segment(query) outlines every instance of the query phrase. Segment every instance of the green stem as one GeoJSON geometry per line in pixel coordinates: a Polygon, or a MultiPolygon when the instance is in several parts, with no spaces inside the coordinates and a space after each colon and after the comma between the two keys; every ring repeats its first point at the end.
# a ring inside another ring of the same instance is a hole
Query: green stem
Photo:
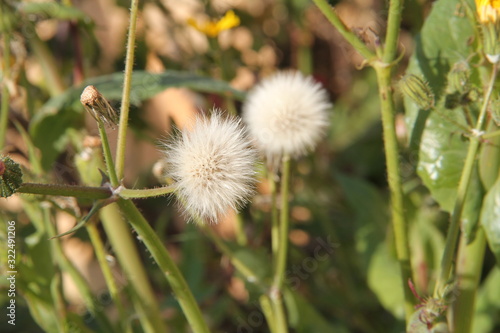
{"type": "Polygon", "coordinates": [[[338,16],[335,10],[330,5],[326,0],[313,0],[322,13],[339,32],[366,60],[370,61],[375,58],[375,54],[366,46],[364,42],[359,39],[351,30],[347,28],[338,16]]]}
{"type": "MultiPolygon", "coordinates": [[[[63,271],[67,272],[71,277],[80,293],[85,304],[91,314],[94,315],[97,321],[103,330],[111,333],[115,331],[108,319],[105,315],[101,305],[97,302],[98,298],[93,296],[88,284],[84,277],[66,256],[61,245],[61,239],[54,239],[50,241],[53,254],[63,271]]],[[[56,236],[56,230],[50,219],[50,209],[47,205],[42,208],[43,214],[43,218],[46,230],[49,237],[56,236]]]]}
{"type": "MultiPolygon", "coordinates": [[[[138,312],[141,323],[145,332],[167,332],[167,329],[160,314],[158,304],[155,298],[154,293],[143,266],[136,247],[130,233],[128,226],[122,218],[119,210],[116,205],[111,205],[101,210],[101,219],[107,235],[120,263],[124,270],[130,283],[130,288],[134,305],[138,312]]],[[[113,186],[119,186],[119,181],[115,169],[110,149],[106,131],[102,120],[98,117],[99,130],[108,173],[113,186]]]]}
{"type": "Polygon", "coordinates": [[[147,189],[130,189],[122,188],[118,193],[119,196],[125,199],[134,198],[144,198],[162,196],[174,192],[176,188],[174,183],[174,185],[155,188],[147,189]]]}
{"type": "Polygon", "coordinates": [[[268,177],[270,185],[271,195],[271,228],[272,248],[272,252],[273,258],[276,258],[277,256],[279,245],[279,217],[277,205],[277,196],[276,181],[275,182],[276,175],[272,170],[268,170],[268,177]]]}
{"type": "Polygon", "coordinates": [[[149,281],[141,259],[138,253],[137,247],[131,235],[129,228],[116,204],[111,204],[100,210],[101,221],[109,241],[115,253],[129,283],[133,302],[144,331],[149,333],[162,332],[168,332],[163,321],[154,292],[149,281]]]}
{"type": "Polygon", "coordinates": [[[46,184],[30,183],[23,183],[20,188],[17,189],[16,193],[35,194],[47,195],[62,196],[67,196],[88,199],[94,199],[94,200],[110,198],[113,194],[110,188],[105,186],[101,187],[94,187],[71,185],[46,184]]]}
{"type": "Polygon", "coordinates": [[[281,190],[280,188],[281,202],[281,208],[279,225],[278,242],[278,247],[276,257],[274,262],[275,268],[272,287],[271,286],[270,297],[273,304],[274,313],[276,317],[276,332],[281,333],[288,332],[288,328],[285,310],[283,303],[282,294],[288,250],[289,216],[289,199],[288,195],[289,191],[290,171],[290,158],[288,155],[284,155],[282,161],[281,190]]]}
{"type": "Polygon", "coordinates": [[[467,244],[465,237],[461,237],[457,260],[457,292],[458,298],[453,304],[453,332],[458,333],[469,333],[472,326],[472,322],[474,317],[473,313],[475,306],[475,300],[481,275],[484,256],[486,245],[485,235],[483,229],[479,227],[472,243],[467,244]]]}
{"type": "Polygon", "coordinates": [[[10,83],[10,33],[4,33],[4,43],[3,58],[4,62],[3,66],[2,89],[2,94],[1,96],[2,100],[0,114],[0,150],[4,148],[6,137],[6,133],[8,124],[9,104],[10,99],[8,86],[10,83]]]}
{"type": "Polygon", "coordinates": [[[130,332],[131,330],[122,301],[119,294],[119,291],[115,282],[112,272],[106,259],[105,250],[97,228],[94,222],[90,221],[92,222],[86,224],[86,228],[90,238],[92,244],[100,267],[103,273],[109,292],[114,303],[118,310],[119,318],[120,318],[119,322],[124,332],[130,332]]]}
{"type": "Polygon", "coordinates": [[[97,122],[98,122],[99,133],[101,138],[101,142],[106,165],[111,184],[115,187],[119,186],[119,181],[116,173],[113,161],[110,147],[109,142],[105,128],[105,126],[101,118],[98,118],[97,122]]]}
{"type": "Polygon", "coordinates": [[[401,19],[402,12],[404,0],[391,0],[389,4],[389,8],[387,28],[385,40],[383,59],[382,59],[384,63],[389,64],[393,62],[396,58],[399,41],[399,35],[401,19]]]}
{"type": "Polygon", "coordinates": [[[236,215],[236,240],[239,245],[244,246],[248,245],[248,241],[244,228],[244,222],[242,214],[237,212],[236,215]]]}
{"type": "Polygon", "coordinates": [[[116,155],[116,172],[118,179],[123,178],[125,158],[125,151],[127,130],[130,106],[130,96],[134,58],[136,30],[136,25],[138,13],[138,6],[139,0],[132,0],[130,20],[128,34],[125,71],[124,83],[120,116],[118,139],[116,155]]]}
{"type": "Polygon", "coordinates": [[[175,263],[166,250],[158,236],[132,202],[128,200],[119,199],[118,204],[121,210],[146,246],[156,262],[165,275],[192,329],[196,333],[208,333],[209,330],[203,318],[202,314],[188,285],[175,263]]]}
{"type": "MultiPolygon", "coordinates": [[[[440,270],[434,291],[434,297],[438,297],[449,279],[453,260],[455,259],[455,252],[460,229],[460,221],[463,209],[465,203],[465,199],[476,160],[477,153],[481,142],[478,138],[472,138],[469,145],[464,167],[461,175],[454,207],[450,219],[450,224],[446,239],[445,247],[441,263],[440,270]]],[[[478,134],[483,131],[487,112],[487,108],[493,91],[496,78],[497,77],[498,67],[494,65],[491,77],[475,129],[478,134]]]]}
{"type": "Polygon", "coordinates": [[[404,212],[403,194],[399,164],[399,154],[397,137],[395,127],[395,109],[393,91],[391,84],[391,68],[384,66],[375,67],[378,81],[381,106],[383,130],[384,145],[386,160],[387,174],[391,200],[391,209],[392,221],[396,246],[396,252],[400,268],[403,286],[405,302],[404,306],[406,319],[408,321],[414,311],[415,298],[407,284],[409,280],[413,280],[412,276],[410,254],[408,235],[408,227],[404,212]]]}
{"type": "Polygon", "coordinates": [[[500,135],[500,130],[496,130],[498,131],[494,131],[483,135],[482,138],[484,139],[488,139],[496,137],[500,135]]]}

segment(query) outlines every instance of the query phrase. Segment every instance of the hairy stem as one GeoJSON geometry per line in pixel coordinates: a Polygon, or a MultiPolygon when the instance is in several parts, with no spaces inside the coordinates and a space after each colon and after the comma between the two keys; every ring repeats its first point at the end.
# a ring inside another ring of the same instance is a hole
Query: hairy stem
{"type": "Polygon", "coordinates": [[[158,236],[143,216],[131,201],[122,199],[118,199],[118,204],[120,208],[150,252],[155,261],[163,272],[169,283],[194,333],[208,333],[209,331],[196,301],[187,283],[170,255],[166,250],[158,236]]]}
{"type": "MultiPolygon", "coordinates": [[[[450,219],[450,225],[447,234],[444,252],[441,263],[440,270],[434,291],[434,296],[438,297],[450,277],[451,269],[455,255],[460,229],[460,221],[463,209],[465,203],[465,199],[476,160],[477,154],[481,143],[479,138],[472,138],[469,146],[463,170],[461,175],[454,207],[450,219]]],[[[491,79],[489,83],[475,129],[475,133],[482,133],[484,128],[488,105],[492,94],[496,79],[498,70],[497,65],[494,65],[492,72],[491,79]]]]}
{"type": "Polygon", "coordinates": [[[71,185],[46,184],[32,183],[23,183],[20,188],[17,189],[16,193],[35,194],[47,195],[62,196],[67,196],[88,199],[94,199],[94,200],[110,198],[113,194],[110,188],[105,186],[99,187],[95,187],[71,185]]]}
{"type": "Polygon", "coordinates": [[[138,13],[138,8],[139,0],[132,0],[130,20],[128,34],[126,59],[123,90],[120,115],[118,141],[116,155],[116,170],[117,178],[119,179],[123,178],[125,158],[126,139],[130,105],[130,96],[134,58],[136,31],[136,25],[138,13]]]}
{"type": "Polygon", "coordinates": [[[397,258],[399,263],[402,280],[405,300],[405,313],[407,321],[414,311],[415,299],[410,289],[407,284],[409,280],[413,280],[412,276],[409,243],[408,236],[408,227],[404,212],[403,194],[399,164],[399,154],[395,124],[395,109],[393,93],[393,89],[391,85],[391,67],[375,67],[377,74],[382,115],[383,133],[388,182],[390,191],[392,223],[393,226],[397,258]]]}

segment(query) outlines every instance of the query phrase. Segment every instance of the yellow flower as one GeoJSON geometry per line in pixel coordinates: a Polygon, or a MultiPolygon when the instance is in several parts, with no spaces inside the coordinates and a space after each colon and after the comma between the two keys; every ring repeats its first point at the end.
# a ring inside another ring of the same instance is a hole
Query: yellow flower
{"type": "Polygon", "coordinates": [[[479,23],[481,24],[482,36],[482,44],[484,53],[489,62],[494,64],[500,62],[500,0],[475,0],[479,23]]]}
{"type": "Polygon", "coordinates": [[[500,18],[500,0],[475,0],[476,4],[476,7],[480,23],[484,23],[483,24],[491,22],[492,23],[498,22],[500,18]]]}
{"type": "Polygon", "coordinates": [[[218,36],[221,31],[227,30],[237,26],[240,24],[240,20],[238,16],[231,10],[226,13],[220,20],[212,20],[203,24],[200,24],[191,18],[188,20],[188,24],[193,27],[197,30],[201,32],[210,37],[214,37],[218,36]]]}

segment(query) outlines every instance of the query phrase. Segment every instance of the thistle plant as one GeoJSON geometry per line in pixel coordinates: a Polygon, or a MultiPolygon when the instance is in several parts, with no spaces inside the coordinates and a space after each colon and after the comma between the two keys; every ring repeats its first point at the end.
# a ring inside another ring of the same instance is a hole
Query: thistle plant
{"type": "MultiPolygon", "coordinates": [[[[18,307],[28,308],[35,323],[27,331],[38,325],[46,332],[232,332],[386,332],[390,331],[425,332],[485,333],[498,331],[500,263],[500,124],[498,72],[499,67],[500,5],[499,0],[439,0],[427,12],[421,2],[389,1],[383,10],[374,12],[378,27],[352,25],[362,11],[345,10],[355,3],[314,0],[315,6],[302,1],[282,2],[263,1],[239,2],[204,2],[205,8],[196,5],[189,14],[163,2],[131,3],[124,72],[117,64],[114,74],[82,79],[86,73],[99,74],[92,46],[107,47],[105,38],[94,45],[92,30],[114,20],[112,11],[106,11],[105,20],[91,23],[88,15],[68,3],[5,0],[0,3],[1,106],[0,111],[0,195],[14,198],[0,201],[2,219],[19,228],[15,237],[0,229],[0,244],[12,249],[15,240],[19,257],[7,262],[16,267],[18,307]],[[190,112],[198,108],[192,127],[171,131],[170,123],[155,132],[149,121],[167,122],[163,107],[149,109],[147,100],[168,89],[180,87],[194,91],[190,112]],[[80,237],[93,248],[113,302],[104,304],[63,250],[64,237],[80,237]],[[151,176],[148,164],[135,174],[129,164],[141,159],[129,147],[131,136],[159,153],[150,161],[164,167],[157,183],[151,176]],[[330,88],[339,80],[336,64],[314,62],[325,54],[349,67],[351,47],[364,59],[353,67],[352,86],[330,88]],[[90,319],[75,313],[64,292],[62,276],[67,272],[76,284],[90,319]],[[226,239],[217,234],[231,211],[237,211],[236,240],[226,239]],[[77,224],[65,233],[56,234],[57,213],[64,210],[77,224]],[[182,35],[193,35],[209,47],[204,55],[190,49],[182,35]],[[99,138],[93,137],[91,148],[82,143],[96,128],[83,126],[86,113],[96,122],[99,138]],[[49,47],[67,42],[74,46],[70,53],[60,49],[55,57],[49,47]],[[262,65],[264,45],[279,65],[262,65]],[[169,27],[150,29],[161,14],[169,27]],[[229,81],[252,87],[248,92],[234,89],[229,81]],[[40,22],[64,22],[51,31],[40,22]],[[153,48],[152,44],[163,29],[167,37],[153,48]],[[215,19],[195,20],[202,10],[215,19]],[[346,61],[335,55],[339,49],[350,55],[346,61]],[[136,35],[138,17],[143,21],[140,31],[145,37],[136,35]],[[110,256],[117,257],[117,265],[111,269],[110,256]],[[403,17],[406,6],[412,20],[403,17]],[[176,201],[184,214],[177,216],[176,201]],[[160,66],[164,72],[147,72],[160,66]],[[327,21],[339,32],[332,33],[327,21]]],[[[98,60],[106,63],[107,52],[101,52],[98,60]]]]}

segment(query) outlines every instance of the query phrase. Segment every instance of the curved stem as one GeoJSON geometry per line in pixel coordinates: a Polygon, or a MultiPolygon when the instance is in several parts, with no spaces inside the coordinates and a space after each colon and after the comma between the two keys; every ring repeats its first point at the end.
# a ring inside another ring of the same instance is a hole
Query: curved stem
{"type": "Polygon", "coordinates": [[[125,199],[136,198],[142,198],[155,197],[165,195],[174,192],[176,188],[174,184],[169,186],[147,189],[130,189],[122,188],[118,193],[119,196],[125,199]]]}
{"type": "Polygon", "coordinates": [[[320,10],[330,22],[339,32],[363,57],[369,61],[375,58],[375,54],[348,28],[345,25],[338,16],[334,8],[331,7],[329,3],[325,0],[313,0],[314,2],[320,10]]]}
{"type": "MultiPolygon", "coordinates": [[[[445,247],[441,263],[439,276],[434,291],[434,297],[438,297],[443,288],[449,279],[453,260],[455,259],[455,255],[458,237],[460,232],[460,221],[465,201],[466,196],[480,143],[479,138],[473,138],[470,142],[463,170],[461,175],[454,207],[450,219],[450,224],[446,239],[445,247]]],[[[491,77],[475,129],[476,134],[483,131],[487,112],[487,108],[493,91],[498,71],[498,66],[494,65],[491,77]]]]}
{"type": "Polygon", "coordinates": [[[166,250],[158,236],[143,216],[131,201],[122,199],[117,202],[121,210],[135,230],[148,249],[155,261],[163,272],[169,283],[194,333],[208,333],[209,330],[204,320],[199,307],[187,283],[170,255],[166,250]]]}
{"type": "Polygon", "coordinates": [[[134,57],[135,45],[136,29],[136,25],[138,13],[138,6],[139,0],[132,0],[130,21],[128,33],[126,60],[124,83],[120,116],[118,140],[116,155],[116,172],[118,179],[123,178],[125,155],[125,148],[128,122],[130,105],[130,95],[134,57]]]}
{"type": "Polygon", "coordinates": [[[105,186],[99,187],[94,187],[70,185],[47,184],[31,183],[23,183],[20,188],[16,190],[17,193],[34,194],[48,195],[61,196],[68,196],[87,199],[96,199],[94,200],[110,198],[113,194],[110,188],[105,186]]]}

